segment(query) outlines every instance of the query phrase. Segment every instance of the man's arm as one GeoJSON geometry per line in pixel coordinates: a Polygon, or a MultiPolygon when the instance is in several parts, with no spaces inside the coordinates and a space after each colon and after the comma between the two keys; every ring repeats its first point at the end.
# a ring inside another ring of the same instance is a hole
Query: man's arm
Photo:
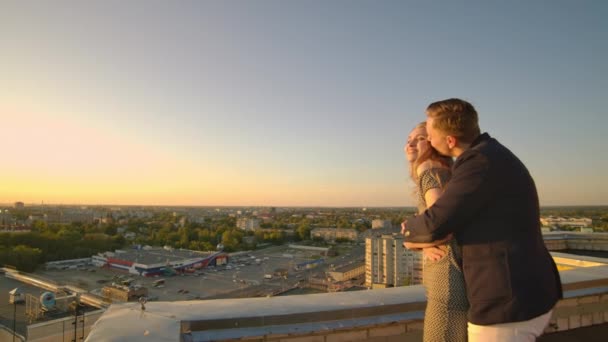
{"type": "Polygon", "coordinates": [[[437,240],[432,242],[427,243],[415,242],[404,242],[403,245],[406,248],[412,250],[417,250],[439,246],[444,244],[452,238],[449,234],[447,237],[441,240],[437,240]]]}
{"type": "MultiPolygon", "coordinates": [[[[411,250],[419,250],[438,246],[442,245],[446,243],[452,239],[452,235],[448,234],[447,236],[440,240],[436,240],[431,242],[411,242],[407,241],[403,243],[404,247],[411,250]]],[[[401,224],[401,234],[404,234],[407,229],[406,226],[406,221],[401,224]]]]}
{"type": "Polygon", "coordinates": [[[407,242],[427,243],[444,238],[448,234],[456,232],[463,228],[463,224],[473,216],[486,204],[492,193],[491,185],[486,182],[489,168],[488,159],[476,151],[471,151],[457,161],[453,171],[452,179],[448,183],[441,197],[431,206],[421,214],[409,219],[406,224],[404,235],[407,242]]]}

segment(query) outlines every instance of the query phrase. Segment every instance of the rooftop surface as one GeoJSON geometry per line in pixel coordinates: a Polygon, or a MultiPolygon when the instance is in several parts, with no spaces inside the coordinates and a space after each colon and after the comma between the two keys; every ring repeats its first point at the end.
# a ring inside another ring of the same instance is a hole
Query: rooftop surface
{"type": "Polygon", "coordinates": [[[214,253],[215,252],[201,252],[186,250],[182,250],[178,249],[168,250],[161,248],[156,248],[152,249],[128,249],[122,250],[114,255],[113,258],[129,261],[142,264],[153,264],[175,262],[186,259],[199,258],[204,258],[214,253]]]}
{"type": "MultiPolygon", "coordinates": [[[[30,324],[29,319],[26,315],[26,303],[9,304],[9,291],[17,287],[21,293],[31,295],[37,299],[39,299],[43,293],[48,291],[32,285],[25,284],[17,280],[5,277],[3,274],[0,282],[0,324],[12,329],[13,323],[13,316],[16,315],[16,330],[20,335],[25,335],[26,331],[26,326],[30,324]]],[[[40,316],[36,322],[42,322],[50,320],[72,316],[72,313],[67,311],[51,310],[40,316]]],[[[85,311],[90,311],[94,308],[85,307],[85,311]]]]}
{"type": "Polygon", "coordinates": [[[356,269],[366,264],[364,261],[362,261],[358,262],[356,261],[349,264],[336,268],[333,272],[348,272],[352,270],[356,269]]]}
{"type": "Polygon", "coordinates": [[[5,278],[3,274],[0,283],[0,324],[12,329],[13,323],[13,317],[16,307],[16,330],[20,335],[25,335],[25,330],[27,323],[27,318],[25,314],[25,304],[16,304],[18,305],[9,304],[9,291],[15,288],[19,288],[20,292],[38,297],[47,291],[34,286],[25,284],[13,279],[5,278]]]}

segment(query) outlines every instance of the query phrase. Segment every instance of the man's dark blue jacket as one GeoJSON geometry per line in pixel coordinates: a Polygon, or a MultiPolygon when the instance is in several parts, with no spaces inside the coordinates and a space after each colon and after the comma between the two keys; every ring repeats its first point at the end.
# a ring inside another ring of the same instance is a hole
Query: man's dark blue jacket
{"type": "Polygon", "coordinates": [[[462,265],[470,307],[468,318],[471,323],[485,325],[529,320],[549,311],[562,296],[561,280],[555,264],[544,244],[540,228],[539,200],[534,182],[527,169],[517,157],[495,139],[484,133],[477,138],[468,149],[457,158],[454,164],[452,178],[445,188],[442,196],[425,212],[408,220],[404,240],[412,242],[431,242],[452,233],[462,248],[462,265]]]}

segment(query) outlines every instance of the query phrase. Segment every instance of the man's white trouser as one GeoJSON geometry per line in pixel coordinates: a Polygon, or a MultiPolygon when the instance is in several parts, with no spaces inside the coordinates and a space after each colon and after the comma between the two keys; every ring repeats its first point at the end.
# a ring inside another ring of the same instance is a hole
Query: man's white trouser
{"type": "Polygon", "coordinates": [[[468,342],[534,342],[541,335],[548,324],[553,310],[542,315],[526,321],[489,325],[476,325],[468,322],[468,342]]]}

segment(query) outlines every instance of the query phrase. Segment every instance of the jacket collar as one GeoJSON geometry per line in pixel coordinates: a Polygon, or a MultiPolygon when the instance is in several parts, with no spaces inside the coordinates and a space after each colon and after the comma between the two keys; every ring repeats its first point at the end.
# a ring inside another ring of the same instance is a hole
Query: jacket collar
{"type": "Polygon", "coordinates": [[[453,169],[456,165],[456,161],[457,163],[463,156],[464,155],[468,155],[470,152],[472,150],[477,146],[484,142],[488,141],[492,139],[488,133],[483,133],[476,137],[469,147],[459,156],[455,159],[455,164],[454,162],[453,169]]]}
{"type": "Polygon", "coordinates": [[[490,135],[488,133],[484,133],[482,134],[481,134],[471,143],[470,148],[471,148],[483,142],[491,139],[490,135]]]}

